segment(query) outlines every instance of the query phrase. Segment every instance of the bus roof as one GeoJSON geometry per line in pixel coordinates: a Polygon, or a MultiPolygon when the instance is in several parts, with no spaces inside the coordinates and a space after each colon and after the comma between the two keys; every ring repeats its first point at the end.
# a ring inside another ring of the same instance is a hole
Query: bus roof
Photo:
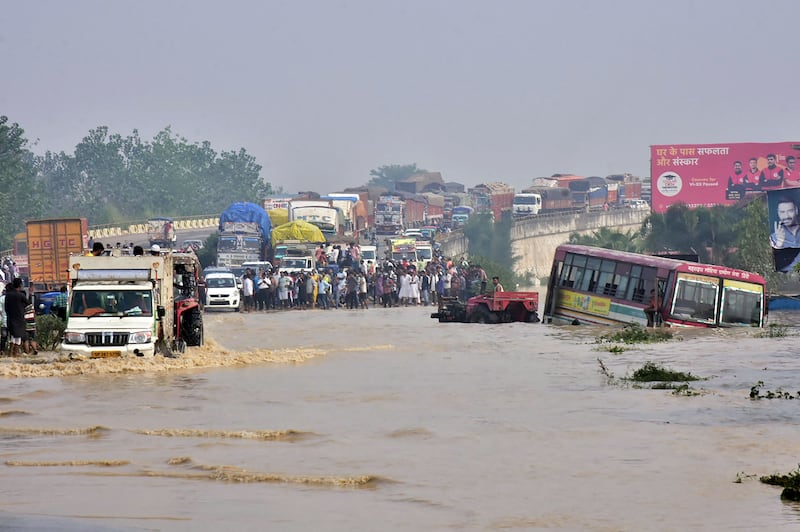
{"type": "Polygon", "coordinates": [[[651,267],[693,273],[699,275],[717,276],[762,284],[766,284],[764,279],[760,274],[723,266],[706,264],[689,261],[602,248],[572,244],[561,244],[556,250],[556,256],[571,253],[593,257],[624,261],[651,267]]]}

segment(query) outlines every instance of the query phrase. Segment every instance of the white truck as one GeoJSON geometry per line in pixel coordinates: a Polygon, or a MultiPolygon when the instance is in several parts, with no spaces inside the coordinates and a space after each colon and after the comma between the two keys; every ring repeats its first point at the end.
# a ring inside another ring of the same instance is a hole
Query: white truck
{"type": "Polygon", "coordinates": [[[202,313],[197,298],[198,263],[195,254],[167,253],[159,256],[73,256],[70,271],[70,291],[67,322],[61,349],[62,353],[71,356],[90,358],[109,358],[127,356],[150,357],[159,354],[173,357],[175,352],[183,352],[186,346],[197,346],[203,343],[202,313]]]}

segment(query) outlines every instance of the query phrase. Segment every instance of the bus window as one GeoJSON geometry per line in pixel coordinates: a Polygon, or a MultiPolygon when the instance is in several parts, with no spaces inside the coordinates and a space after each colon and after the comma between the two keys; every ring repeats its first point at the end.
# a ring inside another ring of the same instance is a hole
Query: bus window
{"type": "Polygon", "coordinates": [[[672,313],[676,318],[687,320],[707,322],[714,322],[717,311],[718,279],[679,273],[675,294],[672,313]]]}
{"type": "Polygon", "coordinates": [[[723,280],[722,311],[720,318],[720,323],[732,325],[751,325],[760,326],[762,318],[761,313],[761,305],[763,294],[759,285],[737,281],[723,280]]]}
{"type": "Polygon", "coordinates": [[[616,265],[615,261],[611,260],[603,260],[600,269],[600,275],[598,281],[597,292],[604,295],[615,296],[617,288],[617,286],[614,282],[614,273],[616,265]]]}
{"type": "Polygon", "coordinates": [[[595,289],[601,261],[599,258],[590,257],[587,261],[585,272],[579,288],[582,291],[586,291],[593,292],[595,289]]]}

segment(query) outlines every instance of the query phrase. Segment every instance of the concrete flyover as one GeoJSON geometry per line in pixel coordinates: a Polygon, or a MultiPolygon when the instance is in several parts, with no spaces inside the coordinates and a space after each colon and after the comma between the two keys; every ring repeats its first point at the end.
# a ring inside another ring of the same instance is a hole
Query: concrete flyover
{"type": "MultiPolygon", "coordinates": [[[[612,209],[614,210],[586,213],[570,213],[558,215],[533,216],[513,222],[511,229],[511,237],[512,255],[518,257],[515,266],[515,273],[521,276],[531,278],[534,283],[549,276],[555,249],[559,245],[567,242],[573,233],[590,234],[604,227],[625,233],[629,231],[636,232],[650,213],[650,210],[612,209]]],[[[460,230],[437,236],[437,240],[442,246],[442,253],[448,257],[458,257],[468,254],[468,240],[460,230]]]]}
{"type": "Polygon", "coordinates": [[[614,209],[607,211],[571,214],[543,217],[531,217],[512,223],[511,235],[512,253],[518,257],[515,270],[518,275],[531,277],[540,280],[550,275],[553,257],[557,246],[567,242],[572,234],[591,234],[604,227],[624,233],[638,231],[649,214],[649,210],[614,209]]]}

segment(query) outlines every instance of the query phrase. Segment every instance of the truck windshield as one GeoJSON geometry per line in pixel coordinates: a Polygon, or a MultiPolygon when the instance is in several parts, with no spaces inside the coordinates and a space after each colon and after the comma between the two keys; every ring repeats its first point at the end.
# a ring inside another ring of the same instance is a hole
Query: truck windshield
{"type": "Polygon", "coordinates": [[[112,315],[116,316],[135,315],[152,316],[152,300],[150,290],[119,290],[109,289],[107,290],[77,290],[73,292],[70,307],[70,316],[93,317],[93,316],[112,315]]]}
{"type": "Polygon", "coordinates": [[[251,237],[243,237],[242,240],[242,250],[247,251],[260,252],[261,248],[261,240],[257,238],[251,237]]]}
{"type": "Polygon", "coordinates": [[[284,257],[282,261],[282,266],[286,268],[306,268],[306,259],[296,259],[284,257]]]}
{"type": "Polygon", "coordinates": [[[233,251],[237,249],[237,241],[236,237],[220,237],[218,244],[218,249],[221,251],[233,251]]]}

